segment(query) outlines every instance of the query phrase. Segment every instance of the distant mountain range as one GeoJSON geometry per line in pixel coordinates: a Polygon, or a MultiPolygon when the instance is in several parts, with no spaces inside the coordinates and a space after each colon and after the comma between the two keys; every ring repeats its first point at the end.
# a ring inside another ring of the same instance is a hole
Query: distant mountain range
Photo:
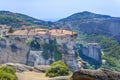
{"type": "Polygon", "coordinates": [[[79,32],[80,31],[84,33],[91,34],[101,34],[109,36],[116,39],[116,40],[120,42],[120,18],[118,17],[113,17],[106,15],[97,14],[86,11],[78,13],[76,13],[68,17],[55,22],[44,21],[42,20],[36,19],[26,15],[17,13],[13,13],[8,11],[0,11],[0,24],[4,24],[9,25],[13,27],[18,27],[18,28],[22,26],[23,25],[29,25],[42,26],[54,28],[61,28],[65,29],[74,30],[79,32]]]}

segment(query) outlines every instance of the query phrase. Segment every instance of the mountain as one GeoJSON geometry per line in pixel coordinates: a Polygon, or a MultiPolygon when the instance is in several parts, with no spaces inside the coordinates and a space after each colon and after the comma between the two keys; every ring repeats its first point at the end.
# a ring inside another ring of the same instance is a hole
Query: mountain
{"type": "Polygon", "coordinates": [[[118,41],[120,42],[120,37],[119,39],[120,33],[120,18],[118,17],[113,17],[106,15],[97,14],[86,11],[78,13],[76,13],[66,18],[60,20],[56,22],[55,21],[55,26],[61,28],[73,30],[77,30],[76,31],[85,33],[90,34],[100,34],[114,38],[118,41]]]}
{"type": "Polygon", "coordinates": [[[84,12],[76,13],[66,18],[59,20],[60,21],[68,21],[79,20],[86,19],[99,18],[110,18],[112,16],[104,15],[96,14],[91,12],[85,11],[84,12]]]}
{"type": "Polygon", "coordinates": [[[34,18],[23,14],[10,12],[11,11],[0,11],[0,24],[5,24],[10,26],[19,28],[20,26],[25,25],[30,26],[28,25],[42,26],[49,26],[47,25],[51,24],[51,22],[47,22],[37,19],[34,18]]]}

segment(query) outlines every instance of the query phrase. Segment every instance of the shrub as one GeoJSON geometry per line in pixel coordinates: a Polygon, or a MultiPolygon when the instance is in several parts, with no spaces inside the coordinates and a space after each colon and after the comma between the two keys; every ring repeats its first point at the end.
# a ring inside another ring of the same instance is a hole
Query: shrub
{"type": "Polygon", "coordinates": [[[30,44],[31,49],[34,50],[40,50],[40,45],[36,39],[33,39],[30,44]]]}
{"type": "Polygon", "coordinates": [[[14,31],[14,30],[11,26],[8,31],[8,33],[13,33],[14,31]]]}
{"type": "Polygon", "coordinates": [[[63,62],[60,60],[58,61],[53,63],[50,67],[46,72],[46,76],[50,77],[63,76],[69,75],[69,69],[67,65],[63,62]]]}
{"type": "Polygon", "coordinates": [[[55,61],[61,60],[62,58],[62,54],[58,51],[57,46],[56,40],[52,40],[51,39],[50,44],[46,43],[41,43],[41,47],[43,48],[43,54],[42,55],[44,59],[48,59],[50,54],[48,53],[50,52],[55,54],[53,54],[55,61]]]}
{"type": "Polygon", "coordinates": [[[12,68],[7,66],[3,66],[1,67],[0,68],[0,80],[18,80],[16,74],[15,75],[15,70],[12,68]]]}
{"type": "Polygon", "coordinates": [[[26,40],[26,44],[29,45],[30,45],[33,40],[34,39],[28,38],[26,40]]]}
{"type": "Polygon", "coordinates": [[[47,43],[41,43],[41,47],[43,48],[43,53],[42,54],[43,58],[47,60],[49,57],[49,51],[48,53],[49,49],[49,44],[47,43]]]}

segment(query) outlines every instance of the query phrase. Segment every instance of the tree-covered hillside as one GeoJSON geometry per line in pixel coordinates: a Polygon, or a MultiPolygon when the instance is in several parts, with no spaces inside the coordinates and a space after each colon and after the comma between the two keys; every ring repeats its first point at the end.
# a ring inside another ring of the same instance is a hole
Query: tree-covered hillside
{"type": "Polygon", "coordinates": [[[119,39],[120,35],[120,17],[112,17],[108,15],[106,15],[98,14],[86,11],[84,12],[76,13],[72,15],[62,19],[56,22],[55,21],[55,26],[58,27],[65,29],[76,30],[79,32],[80,32],[80,31],[85,33],[88,34],[97,34],[106,35],[110,37],[114,38],[118,41],[120,42],[120,37],[119,39]]]}
{"type": "Polygon", "coordinates": [[[87,43],[89,43],[94,42],[95,44],[95,42],[100,44],[101,48],[103,52],[102,56],[103,60],[106,60],[105,64],[102,64],[101,68],[109,69],[115,71],[120,71],[120,44],[115,40],[103,35],[94,35],[96,34],[90,35],[82,34],[78,37],[82,39],[81,40],[77,42],[82,42],[83,45],[87,43]]]}
{"type": "Polygon", "coordinates": [[[0,11],[0,24],[5,25],[3,24],[7,25],[18,28],[22,26],[23,25],[27,25],[27,26],[31,25],[38,26],[49,26],[49,24],[53,24],[51,22],[47,22],[33,18],[29,16],[23,14],[8,12],[10,11],[0,11]]]}

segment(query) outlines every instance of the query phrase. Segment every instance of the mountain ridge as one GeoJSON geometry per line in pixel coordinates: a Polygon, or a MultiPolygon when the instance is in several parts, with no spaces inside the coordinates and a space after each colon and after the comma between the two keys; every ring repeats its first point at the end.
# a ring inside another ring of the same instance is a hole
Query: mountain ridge
{"type": "Polygon", "coordinates": [[[110,18],[112,16],[106,15],[98,14],[87,11],[85,11],[81,12],[75,13],[65,18],[58,20],[60,21],[65,20],[63,21],[67,20],[66,21],[76,20],[85,19],[98,18],[110,18]]]}
{"type": "Polygon", "coordinates": [[[69,16],[66,18],[60,20],[56,22],[55,21],[55,26],[60,28],[74,30],[78,32],[78,33],[81,32],[89,34],[98,34],[108,36],[115,39],[119,42],[120,42],[119,35],[120,37],[120,26],[119,28],[120,22],[120,17],[113,17],[106,15],[102,15],[89,12],[85,12],[87,11],[79,13],[72,14],[74,15],[69,16]]]}
{"type": "Polygon", "coordinates": [[[99,34],[106,35],[115,39],[119,42],[120,42],[119,35],[120,37],[120,31],[119,27],[120,23],[120,17],[112,17],[108,15],[103,15],[90,12],[86,11],[73,14],[72,15],[65,18],[59,20],[55,22],[45,21],[34,18],[23,14],[15,13],[8,11],[0,11],[0,24],[5,24],[10,26],[19,28],[23,25],[30,26],[42,26],[50,28],[61,28],[71,30],[77,31],[78,33],[81,32],[89,34],[99,34]]]}
{"type": "Polygon", "coordinates": [[[14,27],[18,27],[18,28],[23,25],[29,26],[30,25],[35,25],[40,26],[38,25],[42,26],[46,26],[49,24],[47,23],[51,23],[49,21],[45,21],[34,18],[24,14],[11,12],[9,11],[0,11],[0,24],[4,24],[14,27]],[[12,24],[13,23],[15,24],[12,24]]]}

